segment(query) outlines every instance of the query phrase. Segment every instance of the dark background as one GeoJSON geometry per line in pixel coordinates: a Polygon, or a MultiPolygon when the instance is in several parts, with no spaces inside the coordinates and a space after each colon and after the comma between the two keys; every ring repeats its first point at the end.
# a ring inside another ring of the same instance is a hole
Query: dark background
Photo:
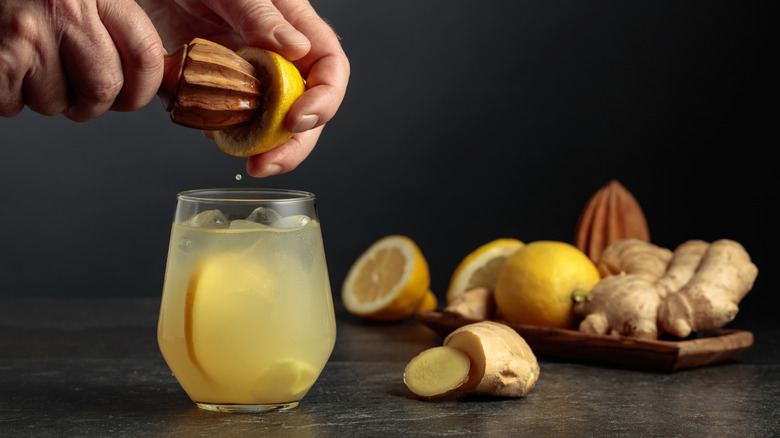
{"type": "Polygon", "coordinates": [[[339,0],[312,4],[337,29],[351,62],[352,74],[345,102],[308,159],[292,173],[260,180],[234,177],[244,173],[244,160],[227,156],[198,132],[172,124],[158,100],[136,113],[110,113],[83,125],[26,111],[13,119],[0,119],[0,295],[160,296],[170,228],[177,191],[211,187],[277,187],[309,190],[317,194],[334,295],[338,299],[342,280],[354,259],[375,240],[388,234],[403,233],[417,241],[430,264],[433,290],[443,298],[452,270],[468,252],[496,237],[515,237],[527,242],[544,239],[571,241],[579,213],[591,195],[612,179],[618,179],[642,203],[654,243],[671,248],[689,239],[734,238],[747,248],[761,272],[753,292],[743,302],[741,316],[773,312],[777,294],[770,286],[777,261],[776,232],[770,230],[769,207],[776,203],[777,171],[768,150],[777,146],[774,78],[768,60],[776,57],[776,47],[770,47],[769,10],[763,3],[744,1],[507,1],[401,0],[390,2],[339,0]]]}

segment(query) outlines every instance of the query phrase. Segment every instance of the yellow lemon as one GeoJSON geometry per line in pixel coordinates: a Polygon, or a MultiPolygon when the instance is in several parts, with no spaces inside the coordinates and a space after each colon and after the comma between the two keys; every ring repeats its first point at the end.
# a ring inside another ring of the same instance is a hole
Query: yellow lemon
{"type": "Polygon", "coordinates": [[[258,115],[246,124],[225,130],[213,132],[214,139],[221,150],[233,156],[247,157],[268,151],[279,146],[290,138],[293,133],[283,126],[290,107],[305,90],[305,82],[295,65],[277,53],[255,47],[245,47],[235,52],[248,61],[257,69],[258,78],[263,86],[263,93],[258,115]]]}
{"type": "Polygon", "coordinates": [[[484,244],[466,256],[455,269],[451,278],[446,297],[447,302],[451,303],[453,299],[464,292],[477,287],[483,287],[493,290],[498,272],[508,258],[524,246],[523,242],[512,238],[500,238],[484,244]]]}
{"type": "Polygon", "coordinates": [[[238,254],[223,253],[203,260],[191,275],[185,298],[184,321],[184,333],[186,348],[191,361],[205,376],[215,378],[219,375],[241,375],[240,370],[262,362],[265,351],[247,351],[237,339],[248,334],[263,333],[264,327],[259,317],[273,300],[276,278],[271,270],[238,254]]]}
{"type": "Polygon", "coordinates": [[[504,263],[498,274],[494,291],[497,310],[503,319],[514,323],[556,328],[572,328],[575,322],[575,316],[572,310],[573,304],[572,294],[587,294],[601,277],[594,263],[581,251],[568,243],[552,241],[538,241],[527,244],[504,263]]]}
{"type": "Polygon", "coordinates": [[[430,278],[428,264],[419,248],[412,239],[405,236],[391,235],[378,240],[362,253],[351,267],[342,286],[342,300],[345,307],[350,313],[374,320],[399,320],[410,316],[419,309],[429,290],[430,278]]]}

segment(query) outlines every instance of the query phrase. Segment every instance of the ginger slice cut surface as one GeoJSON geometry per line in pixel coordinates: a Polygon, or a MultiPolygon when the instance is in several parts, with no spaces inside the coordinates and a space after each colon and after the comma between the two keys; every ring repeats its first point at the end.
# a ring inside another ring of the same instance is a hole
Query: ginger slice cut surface
{"type": "Polygon", "coordinates": [[[404,382],[411,392],[424,399],[439,397],[449,394],[461,387],[469,378],[470,360],[466,353],[454,348],[446,346],[439,346],[424,351],[415,357],[407,364],[404,374],[404,382]]]}

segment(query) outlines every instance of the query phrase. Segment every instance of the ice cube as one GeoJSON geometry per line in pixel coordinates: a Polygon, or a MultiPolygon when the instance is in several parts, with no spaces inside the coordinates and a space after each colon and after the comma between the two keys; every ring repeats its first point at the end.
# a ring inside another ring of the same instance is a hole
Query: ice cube
{"type": "Polygon", "coordinates": [[[240,220],[235,220],[231,221],[229,228],[232,229],[245,230],[249,230],[266,229],[270,227],[265,224],[253,221],[247,220],[242,220],[238,219],[240,220]]]}
{"type": "Polygon", "coordinates": [[[268,225],[282,218],[280,214],[272,208],[268,207],[261,206],[256,208],[245,220],[268,225]]]}
{"type": "Polygon", "coordinates": [[[271,228],[281,228],[286,229],[302,227],[311,221],[309,217],[305,215],[295,215],[281,218],[271,223],[271,228]]]}
{"type": "Polygon", "coordinates": [[[213,210],[208,210],[201,212],[190,218],[185,223],[185,225],[201,228],[227,228],[229,225],[229,221],[220,210],[215,209],[213,210]]]}

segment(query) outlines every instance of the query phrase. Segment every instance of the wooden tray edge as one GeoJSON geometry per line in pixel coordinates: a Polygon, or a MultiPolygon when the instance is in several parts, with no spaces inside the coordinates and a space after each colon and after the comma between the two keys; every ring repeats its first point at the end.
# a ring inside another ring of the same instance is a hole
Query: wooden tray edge
{"type": "MultiPolygon", "coordinates": [[[[711,336],[677,341],[663,340],[646,340],[614,335],[595,335],[573,330],[547,328],[515,324],[504,321],[497,321],[509,326],[519,333],[538,356],[545,356],[653,370],[671,371],[699,367],[725,361],[747,350],[753,343],[753,334],[747,331],[730,329],[724,329],[714,332],[711,336]]],[[[417,312],[414,316],[416,320],[444,337],[457,328],[480,320],[465,318],[439,310],[417,312]]]]}

